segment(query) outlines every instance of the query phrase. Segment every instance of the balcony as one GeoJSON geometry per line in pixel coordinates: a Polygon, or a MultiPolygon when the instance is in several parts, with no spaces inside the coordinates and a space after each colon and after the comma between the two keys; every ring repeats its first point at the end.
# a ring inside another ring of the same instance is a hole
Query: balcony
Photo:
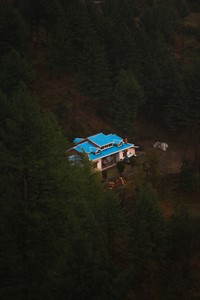
{"type": "Polygon", "coordinates": [[[107,157],[103,158],[102,159],[102,170],[106,169],[115,165],[116,165],[116,154],[114,154],[107,157]]]}

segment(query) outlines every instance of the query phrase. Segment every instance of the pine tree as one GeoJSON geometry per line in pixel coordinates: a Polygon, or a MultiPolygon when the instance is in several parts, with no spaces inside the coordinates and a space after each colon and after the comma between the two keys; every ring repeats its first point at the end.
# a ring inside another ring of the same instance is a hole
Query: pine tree
{"type": "Polygon", "coordinates": [[[0,86],[1,90],[5,93],[10,93],[18,87],[19,83],[23,83],[25,84],[30,83],[33,78],[33,71],[31,66],[26,60],[26,59],[21,56],[17,50],[13,49],[11,49],[9,53],[1,58],[0,59],[0,67],[1,65],[0,74],[0,86]]]}
{"type": "Polygon", "coordinates": [[[72,70],[73,71],[75,67],[75,60],[73,48],[73,30],[72,30],[68,14],[64,13],[57,23],[52,31],[51,36],[51,42],[49,48],[48,57],[48,61],[50,69],[54,72],[58,74],[72,70]]]}
{"type": "Polygon", "coordinates": [[[29,25],[29,29],[30,35],[31,37],[36,36],[36,42],[38,42],[40,30],[42,26],[47,32],[47,43],[48,41],[48,35],[54,27],[59,19],[59,18],[62,13],[62,7],[59,1],[57,0],[53,0],[49,1],[45,0],[21,0],[20,3],[20,11],[29,25]]]}
{"type": "Polygon", "coordinates": [[[80,90],[83,94],[91,96],[94,100],[99,100],[106,104],[109,100],[111,92],[111,88],[110,73],[109,68],[104,49],[99,42],[96,32],[90,30],[90,32],[86,38],[84,43],[83,48],[80,54],[78,62],[78,81],[80,90]]]}
{"type": "Polygon", "coordinates": [[[68,242],[70,247],[66,257],[66,261],[64,266],[65,270],[64,274],[62,295],[67,298],[76,299],[120,299],[117,294],[120,288],[115,285],[118,274],[113,265],[111,259],[114,250],[113,242],[116,237],[116,233],[119,229],[119,224],[117,223],[119,211],[115,213],[117,209],[116,204],[113,199],[104,193],[99,174],[94,172],[91,168],[91,164],[86,157],[84,157],[82,166],[74,166],[70,178],[70,186],[67,191],[72,203],[72,217],[74,221],[70,229],[71,234],[68,235],[68,242]]]}
{"type": "Polygon", "coordinates": [[[8,4],[1,0],[0,5],[0,57],[6,54],[13,48],[19,52],[20,54],[22,53],[26,53],[27,49],[27,43],[26,38],[27,38],[25,25],[21,17],[12,6],[8,4]]]}
{"type": "Polygon", "coordinates": [[[186,86],[187,104],[187,114],[189,123],[196,127],[196,129],[197,129],[199,125],[200,115],[200,89],[199,85],[200,75],[200,60],[197,60],[191,67],[191,68],[188,73],[185,77],[184,82],[186,86]]]}
{"type": "Polygon", "coordinates": [[[66,205],[63,194],[63,180],[65,172],[64,151],[62,139],[55,121],[50,114],[43,116],[39,107],[28,93],[22,88],[8,99],[1,94],[1,129],[0,136],[1,196],[1,240],[0,261],[3,271],[1,275],[1,299],[42,299],[48,297],[51,288],[55,288],[62,272],[63,257],[66,248],[64,238],[67,228],[66,205]]]}
{"type": "Polygon", "coordinates": [[[103,210],[105,198],[102,185],[97,173],[94,173],[88,160],[84,159],[82,166],[72,166],[68,163],[65,153],[65,145],[59,129],[51,114],[42,114],[34,98],[22,87],[8,98],[1,93],[0,100],[1,104],[0,159],[1,174],[0,178],[1,192],[0,203],[1,207],[0,218],[0,241],[2,246],[0,250],[0,263],[2,268],[0,294],[2,299],[53,299],[108,299],[117,299],[114,281],[117,275],[109,258],[104,229],[104,215],[103,210]]]}
{"type": "Polygon", "coordinates": [[[145,298],[151,288],[152,283],[156,291],[157,279],[160,275],[158,271],[158,265],[166,259],[167,241],[168,232],[165,220],[161,213],[155,192],[149,184],[145,186],[140,186],[136,193],[133,205],[133,211],[130,215],[130,235],[129,239],[130,243],[129,254],[132,264],[130,268],[131,273],[133,273],[133,285],[136,292],[141,296],[141,293],[145,298]],[[144,290],[141,292],[141,287],[144,290]]]}
{"type": "Polygon", "coordinates": [[[168,129],[175,132],[177,131],[178,132],[186,128],[187,128],[188,124],[187,111],[188,111],[187,96],[186,87],[182,84],[184,83],[180,81],[178,82],[176,91],[172,95],[166,104],[165,111],[164,121],[168,129]]]}
{"type": "Polygon", "coordinates": [[[133,253],[138,257],[139,261],[143,262],[147,260],[156,259],[162,259],[164,252],[163,253],[165,242],[165,222],[164,218],[161,213],[158,203],[157,197],[154,191],[150,185],[145,186],[140,186],[135,196],[135,201],[134,205],[132,218],[131,222],[133,231],[131,237],[133,240],[133,253]]]}
{"type": "Polygon", "coordinates": [[[190,268],[189,263],[192,251],[192,242],[191,219],[189,213],[188,208],[185,203],[176,208],[174,213],[171,218],[170,228],[171,230],[171,250],[170,255],[171,261],[170,265],[171,269],[176,272],[171,276],[171,281],[170,285],[174,285],[173,289],[176,291],[176,294],[182,295],[183,300],[188,298],[188,291],[190,276],[190,268]]]}
{"type": "Polygon", "coordinates": [[[114,91],[113,112],[115,114],[116,126],[121,130],[123,134],[132,134],[133,132],[138,110],[144,103],[144,93],[142,89],[132,72],[130,71],[121,70],[120,75],[119,73],[118,81],[115,87],[114,91]]]}

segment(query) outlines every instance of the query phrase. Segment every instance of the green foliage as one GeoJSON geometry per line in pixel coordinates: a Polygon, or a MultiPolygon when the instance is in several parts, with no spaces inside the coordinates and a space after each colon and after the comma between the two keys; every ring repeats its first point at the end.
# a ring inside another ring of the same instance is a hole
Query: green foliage
{"type": "Polygon", "coordinates": [[[133,254],[136,258],[139,264],[142,263],[144,268],[146,263],[152,259],[156,259],[157,258],[162,259],[164,252],[164,248],[166,236],[166,229],[164,217],[162,216],[155,191],[150,185],[149,185],[139,187],[134,200],[133,215],[131,215],[132,219],[130,220],[132,228],[131,237],[131,241],[133,254]]]}
{"type": "Polygon", "coordinates": [[[155,153],[151,152],[148,152],[146,156],[146,160],[143,165],[144,169],[146,173],[146,180],[152,182],[150,183],[154,184],[158,183],[159,179],[160,172],[159,169],[158,161],[156,156],[155,153]]]}
{"type": "Polygon", "coordinates": [[[147,3],[143,6],[128,0],[123,2],[117,1],[113,2],[107,1],[101,5],[101,13],[96,12],[93,6],[88,2],[82,3],[78,1],[74,2],[63,3],[63,19],[53,32],[50,51],[50,61],[51,69],[57,72],[74,71],[77,76],[79,89],[82,94],[87,95],[96,100],[101,100],[101,111],[109,111],[116,114],[116,126],[120,131],[133,132],[133,125],[138,111],[144,104],[144,94],[146,99],[146,108],[153,113],[158,111],[164,115],[167,124],[171,124],[170,118],[173,122],[172,103],[179,105],[179,95],[182,91],[178,92],[180,87],[177,69],[172,56],[169,44],[176,20],[176,16],[173,3],[163,1],[147,3]],[[126,81],[130,81],[122,89],[128,89],[135,90],[135,94],[131,95],[119,92],[123,72],[127,72],[126,81]],[[140,21],[136,21],[138,14],[141,14],[140,21]],[[114,102],[109,100],[114,93],[114,102]],[[131,100],[132,95],[135,101],[131,100]]]}
{"type": "MultiPolygon", "coordinates": [[[[92,171],[90,162],[84,158],[82,166],[70,166],[65,155],[65,145],[56,122],[51,114],[42,114],[36,102],[25,89],[22,87],[8,98],[4,94],[0,96],[1,107],[0,156],[0,164],[2,172],[0,179],[1,189],[0,206],[1,240],[0,261],[3,271],[1,275],[1,298],[18,299],[45,299],[49,297],[53,299],[63,298],[80,299],[103,299],[109,296],[112,299],[116,299],[115,280],[117,273],[114,269],[109,258],[109,253],[103,228],[106,217],[104,210],[108,198],[103,192],[103,188],[98,174],[92,171]]],[[[112,221],[112,234],[114,235],[116,222],[112,221]]],[[[110,207],[110,217],[114,200],[110,207]]]]}
{"type": "Polygon", "coordinates": [[[180,273],[180,278],[181,276],[184,280],[190,276],[189,271],[189,262],[191,255],[192,251],[191,244],[192,239],[191,230],[191,219],[189,213],[188,207],[184,204],[181,204],[181,205],[177,207],[174,213],[171,218],[171,244],[172,248],[171,249],[171,253],[172,261],[178,266],[177,268],[177,273],[180,273]],[[177,264],[178,261],[178,265],[177,264]]]}
{"type": "Polygon", "coordinates": [[[96,33],[91,31],[91,33],[86,37],[84,42],[83,47],[79,56],[77,69],[78,67],[78,82],[81,93],[85,94],[90,96],[96,100],[99,100],[106,104],[109,98],[111,93],[111,89],[110,74],[106,57],[105,52],[103,48],[99,43],[96,33]]]}
{"type": "Polygon", "coordinates": [[[168,45],[160,32],[156,32],[158,33],[152,37],[148,35],[148,31],[144,30],[141,34],[140,39],[140,46],[142,49],[141,53],[142,61],[142,73],[140,78],[139,76],[139,80],[143,85],[143,89],[144,89],[147,101],[147,107],[152,111],[163,115],[170,99],[175,97],[177,94],[177,88],[179,85],[179,77],[178,73],[177,68],[171,55],[169,46],[168,45]],[[148,49],[146,46],[148,43],[148,49]]]}
{"type": "Polygon", "coordinates": [[[186,76],[185,81],[185,82],[187,89],[187,94],[186,92],[187,98],[187,115],[189,122],[193,126],[199,125],[200,115],[200,89],[199,85],[200,75],[200,62],[198,59],[191,67],[191,68],[186,76]]]}
{"type": "Polygon", "coordinates": [[[135,17],[134,3],[131,1],[114,1],[106,1],[104,5],[102,6],[103,10],[103,15],[101,15],[100,24],[101,28],[98,28],[98,33],[103,41],[105,46],[108,59],[110,67],[114,80],[118,75],[121,69],[127,69],[131,70],[135,73],[136,71],[139,72],[140,63],[139,56],[139,51],[136,39],[137,39],[137,30],[136,30],[134,17],[135,17]]]}
{"type": "Polygon", "coordinates": [[[107,176],[107,172],[108,171],[104,170],[102,172],[102,178],[105,182],[106,181],[108,174],[107,176]]]}
{"type": "Polygon", "coordinates": [[[135,156],[131,156],[130,158],[129,156],[129,159],[131,167],[135,167],[137,163],[137,160],[135,156]]]}
{"type": "Polygon", "coordinates": [[[56,23],[60,16],[62,12],[62,9],[59,1],[57,0],[53,0],[49,1],[45,0],[21,0],[20,3],[20,10],[22,14],[30,25],[31,26],[31,30],[33,30],[35,24],[35,26],[37,31],[38,31],[40,26],[44,26],[47,30],[51,30],[56,23]]]}
{"type": "Polygon", "coordinates": [[[121,174],[123,173],[125,169],[125,165],[123,161],[119,161],[118,163],[117,161],[117,166],[116,164],[118,172],[121,174]]]}
{"type": "Polygon", "coordinates": [[[190,162],[187,161],[183,162],[183,163],[179,179],[179,183],[180,187],[183,191],[195,191],[197,190],[199,186],[199,182],[197,174],[195,171],[195,169],[190,162]]]}
{"type": "Polygon", "coordinates": [[[169,1],[165,1],[161,0],[162,1],[156,2],[155,1],[153,5],[148,5],[146,6],[142,15],[142,21],[144,25],[145,28],[150,36],[154,38],[157,34],[158,32],[162,34],[168,42],[171,38],[173,27],[173,25],[175,21],[175,12],[173,6],[169,5],[169,1]]]}
{"type": "Polygon", "coordinates": [[[51,30],[51,42],[49,51],[50,65],[52,69],[58,72],[67,71],[77,71],[79,64],[78,60],[80,56],[85,42],[85,38],[90,34],[92,26],[91,21],[86,8],[80,1],[69,1],[61,5],[63,5],[61,14],[57,21],[51,30]]]}
{"type": "MultiPolygon", "coordinates": [[[[4,174],[1,178],[1,202],[2,212],[1,219],[4,230],[1,234],[5,249],[1,254],[1,263],[5,259],[3,264],[4,274],[4,282],[9,280],[10,285],[5,285],[8,290],[3,290],[6,296],[12,299],[12,293],[15,294],[15,299],[24,299],[23,297],[31,299],[46,297],[54,290],[61,279],[61,275],[66,266],[66,259],[75,264],[76,270],[81,267],[77,244],[82,248],[86,247],[82,254],[87,254],[89,260],[93,238],[94,212],[89,210],[90,204],[86,203],[88,187],[82,186],[87,182],[86,175],[82,182],[77,180],[81,174],[77,173],[76,182],[68,181],[72,174],[65,158],[61,135],[51,115],[42,116],[39,108],[25,91],[21,90],[8,99],[2,96],[1,101],[2,113],[1,118],[2,122],[1,139],[1,168],[4,174]],[[74,191],[74,185],[78,185],[78,190],[74,191]],[[70,204],[72,200],[76,200],[75,205],[70,204]],[[10,250],[5,252],[9,244],[10,250]],[[70,258],[69,250],[73,254],[70,258]],[[77,262],[74,257],[79,257],[77,262]],[[66,188],[72,184],[72,188],[66,188]],[[72,235],[73,231],[77,239],[72,235]],[[87,215],[88,221],[84,220],[87,215]],[[75,238],[76,244],[72,242],[75,238]],[[87,237],[82,239],[82,235],[87,237]],[[11,227],[15,228],[14,232],[11,227]]],[[[85,271],[82,264],[82,271],[85,271]]]]}
{"type": "Polygon", "coordinates": [[[178,132],[184,128],[186,128],[188,124],[187,111],[187,106],[188,108],[187,101],[187,94],[186,89],[181,82],[178,83],[176,92],[171,97],[166,105],[165,112],[165,116],[164,118],[167,128],[173,132],[178,132]]]}
{"type": "Polygon", "coordinates": [[[20,15],[15,10],[12,6],[8,4],[1,0],[0,5],[0,57],[3,55],[7,54],[12,48],[16,49],[19,53],[25,53],[27,49],[26,40],[26,32],[25,25],[20,15]]]}
{"type": "Polygon", "coordinates": [[[8,54],[4,56],[0,59],[0,87],[2,91],[6,93],[10,93],[18,87],[19,83],[30,83],[30,82],[33,78],[33,70],[30,65],[31,64],[28,64],[25,58],[21,57],[21,56],[16,50],[12,49],[13,50],[10,50],[8,54]]]}
{"type": "Polygon", "coordinates": [[[118,81],[115,87],[114,92],[113,112],[115,115],[115,123],[119,130],[123,133],[129,134],[133,132],[137,114],[138,110],[144,103],[144,93],[142,89],[132,72],[130,71],[121,70],[121,71],[118,77],[118,81]]]}
{"type": "Polygon", "coordinates": [[[181,255],[179,251],[181,247],[182,249],[190,245],[185,241],[190,239],[190,233],[189,235],[190,229],[190,217],[188,207],[184,204],[182,204],[178,206],[175,211],[171,218],[171,223],[173,235],[173,240],[174,244],[173,245],[178,248],[179,248],[179,250],[177,249],[176,254],[177,256],[181,255]],[[182,247],[183,245],[184,243],[184,247],[182,247]]]}
{"type": "Polygon", "coordinates": [[[154,291],[156,291],[157,279],[160,275],[158,275],[158,265],[160,265],[166,260],[168,233],[167,223],[161,213],[155,191],[150,185],[145,185],[139,187],[134,198],[133,209],[130,214],[129,225],[130,234],[129,239],[129,251],[128,256],[131,260],[130,271],[133,275],[132,282],[132,289],[140,295],[140,297],[148,294],[151,289],[149,285],[154,284],[154,291]]]}
{"type": "Polygon", "coordinates": [[[1,243],[3,247],[0,252],[0,259],[4,272],[1,278],[3,285],[1,288],[1,297],[12,299],[34,299],[39,295],[48,295],[48,290],[46,285],[55,285],[62,271],[60,267],[62,264],[65,245],[63,238],[66,233],[67,219],[64,213],[66,206],[63,195],[64,157],[62,139],[59,133],[59,130],[51,114],[43,116],[40,111],[39,107],[27,91],[22,88],[8,99],[2,95],[0,99],[2,108],[1,113],[0,151],[1,155],[0,163],[2,171],[0,181],[1,179],[1,243]]]}
{"type": "Polygon", "coordinates": [[[76,3],[69,3],[64,9],[62,18],[59,21],[52,32],[52,37],[49,55],[50,60],[49,60],[51,69],[58,73],[71,70],[71,71],[75,72],[79,89],[82,94],[87,95],[96,100],[100,100],[104,103],[109,99],[111,92],[111,84],[109,67],[104,47],[100,41],[91,21],[87,7],[82,5],[79,1],[76,3]]]}
{"type": "Polygon", "coordinates": [[[200,96],[199,98],[200,91],[199,86],[200,74],[199,70],[200,68],[200,64],[198,60],[194,65],[192,65],[188,72],[185,76],[182,81],[177,82],[177,87],[176,91],[168,102],[166,106],[166,118],[165,118],[168,128],[175,130],[180,130],[188,128],[193,132],[198,131],[199,122],[200,116],[200,96]]]}
{"type": "MultiPolygon", "coordinates": [[[[173,9],[182,17],[187,14],[185,1],[159,1],[105,0],[98,8],[89,1],[70,0],[72,1],[20,0],[19,10],[15,10],[7,1],[0,1],[0,87],[3,93],[0,93],[0,188],[0,263],[1,267],[0,284],[0,299],[18,300],[69,299],[120,299],[130,298],[145,299],[149,298],[164,299],[189,298],[186,290],[190,277],[190,257],[194,254],[191,242],[199,249],[198,242],[191,234],[191,222],[188,212],[185,208],[177,209],[168,223],[161,213],[156,193],[150,185],[140,186],[135,192],[132,203],[129,198],[122,209],[118,205],[116,192],[104,192],[99,173],[95,173],[88,159],[84,156],[82,165],[70,165],[65,155],[66,146],[59,127],[51,113],[43,113],[36,100],[24,86],[30,84],[33,74],[29,61],[23,57],[27,55],[26,29],[20,14],[25,18],[31,35],[38,36],[45,28],[48,50],[49,65],[52,71],[57,73],[70,72],[76,75],[80,93],[99,101],[102,111],[109,111],[117,129],[124,135],[133,133],[138,111],[144,107],[149,111],[162,113],[167,126],[177,130],[188,127],[193,133],[199,130],[199,62],[195,64],[181,76],[172,56],[170,46],[171,36],[179,18],[173,9]]],[[[196,190],[199,183],[192,164],[184,164],[180,176],[180,188],[188,192],[196,190]]],[[[146,179],[156,185],[158,181],[159,171],[156,158],[150,153],[147,157],[146,171],[147,175],[146,179]]],[[[124,162],[119,162],[117,166],[120,173],[124,171],[124,162]]]]}
{"type": "Polygon", "coordinates": [[[183,0],[177,0],[179,1],[175,0],[177,1],[174,0],[173,3],[174,1],[174,5],[177,11],[180,16],[180,17],[184,18],[185,17],[189,14],[189,9],[187,1],[183,0]]]}
{"type": "Polygon", "coordinates": [[[51,42],[49,49],[48,55],[49,61],[49,66],[51,70],[55,73],[60,73],[65,72],[71,70],[73,70],[74,62],[74,55],[73,50],[74,50],[72,46],[73,34],[71,27],[69,23],[69,19],[67,14],[64,14],[59,20],[52,31],[51,42]]]}

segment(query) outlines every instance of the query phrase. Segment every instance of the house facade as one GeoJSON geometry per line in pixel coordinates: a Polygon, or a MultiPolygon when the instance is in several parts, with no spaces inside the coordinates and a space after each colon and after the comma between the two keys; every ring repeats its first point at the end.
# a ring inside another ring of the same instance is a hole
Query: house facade
{"type": "Polygon", "coordinates": [[[96,168],[100,170],[104,170],[116,165],[118,161],[122,160],[127,157],[135,156],[135,148],[139,148],[133,144],[128,142],[127,139],[123,139],[115,134],[110,134],[98,133],[98,134],[85,138],[75,138],[73,142],[74,142],[74,147],[66,151],[72,154],[69,158],[70,161],[75,161],[80,160],[79,155],[84,153],[88,156],[89,160],[93,162],[96,168]]]}

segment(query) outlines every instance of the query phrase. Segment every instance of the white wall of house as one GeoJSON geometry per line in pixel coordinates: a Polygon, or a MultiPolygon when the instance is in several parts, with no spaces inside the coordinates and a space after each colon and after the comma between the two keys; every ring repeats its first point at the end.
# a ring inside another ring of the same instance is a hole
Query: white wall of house
{"type": "MultiPolygon", "coordinates": [[[[117,162],[124,159],[124,150],[122,151],[118,151],[120,152],[116,153],[116,162],[117,162]]],[[[102,159],[101,159],[97,161],[95,161],[96,167],[97,169],[102,170],[102,159]]],[[[128,157],[134,155],[135,155],[135,148],[130,148],[129,150],[128,148],[127,155],[128,157]]]]}
{"type": "Polygon", "coordinates": [[[119,161],[124,159],[123,152],[125,151],[120,151],[119,154],[119,161]]]}
{"type": "Polygon", "coordinates": [[[135,148],[130,148],[129,150],[128,148],[127,155],[129,157],[133,155],[135,155],[135,148]]]}
{"type": "Polygon", "coordinates": [[[97,169],[100,169],[101,171],[102,167],[101,159],[95,163],[97,163],[97,169]]]}

